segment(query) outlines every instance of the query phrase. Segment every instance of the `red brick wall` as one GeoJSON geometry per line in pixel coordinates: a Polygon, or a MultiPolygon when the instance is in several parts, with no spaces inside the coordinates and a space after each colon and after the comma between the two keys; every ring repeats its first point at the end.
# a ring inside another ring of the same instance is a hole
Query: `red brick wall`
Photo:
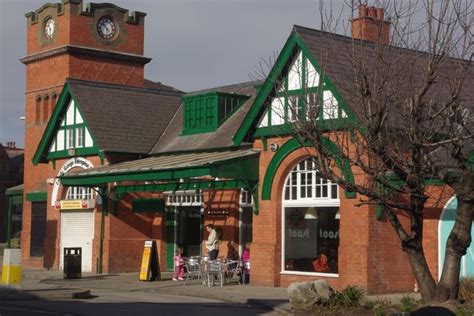
{"type": "MultiPolygon", "coordinates": [[[[326,279],[331,286],[337,289],[350,285],[357,285],[362,287],[370,293],[384,293],[413,290],[415,280],[406,254],[401,251],[400,243],[389,223],[385,221],[377,221],[375,215],[375,206],[356,206],[360,201],[359,196],[355,199],[346,199],[343,191],[341,190],[339,245],[339,277],[328,277],[285,274],[281,274],[281,232],[282,192],[284,181],[288,173],[298,161],[316,153],[312,150],[306,148],[296,150],[288,155],[277,170],[271,190],[271,200],[267,201],[260,200],[260,214],[254,217],[253,224],[254,241],[252,245],[252,284],[267,286],[286,286],[291,282],[315,279],[326,279]]],[[[435,279],[437,274],[438,221],[442,208],[453,192],[443,187],[430,187],[428,191],[434,197],[427,202],[424,225],[424,244],[426,257],[435,279]]],[[[274,153],[269,150],[262,152],[260,158],[260,184],[263,178],[274,153]]],[[[353,168],[353,173],[357,183],[368,181],[361,171],[353,168]]],[[[287,139],[274,138],[266,140],[268,144],[275,143],[282,145],[287,139]]],[[[409,219],[405,216],[399,215],[400,220],[405,227],[409,227],[409,219]]],[[[262,143],[257,140],[253,147],[263,148],[262,143]]]]}

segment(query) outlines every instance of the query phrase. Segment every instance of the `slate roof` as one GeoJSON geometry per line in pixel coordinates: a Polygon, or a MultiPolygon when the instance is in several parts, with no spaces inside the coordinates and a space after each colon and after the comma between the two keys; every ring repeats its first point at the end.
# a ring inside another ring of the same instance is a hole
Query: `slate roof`
{"type": "Polygon", "coordinates": [[[177,91],[172,92],[167,89],[150,89],[72,79],[68,79],[67,82],[75,99],[94,138],[98,144],[99,148],[107,152],[121,152],[139,154],[148,154],[165,129],[181,103],[181,92],[177,91]]]}
{"type": "Polygon", "coordinates": [[[144,81],[144,88],[153,89],[159,90],[163,92],[171,92],[184,93],[184,92],[175,88],[171,86],[166,85],[161,82],[156,82],[146,79],[144,81]]]}
{"type": "MultiPolygon", "coordinates": [[[[370,67],[387,70],[388,78],[383,95],[388,96],[386,90],[393,93],[389,101],[389,111],[387,118],[395,128],[404,128],[404,123],[409,121],[409,113],[399,110],[400,102],[406,102],[408,96],[412,96],[423,80],[427,63],[428,53],[391,46],[384,46],[380,57],[376,57],[376,45],[367,41],[354,40],[350,37],[330,33],[295,25],[294,30],[302,39],[319,64],[340,93],[349,106],[361,120],[366,120],[369,114],[367,110],[359,99],[358,87],[356,83],[356,76],[353,70],[365,67],[369,82],[375,71],[370,71],[370,67]]],[[[452,79],[456,74],[453,73],[461,63],[465,64],[468,70],[460,98],[468,109],[467,130],[474,131],[474,73],[471,61],[455,59],[446,59],[440,67],[439,76],[435,81],[427,96],[439,100],[446,100],[449,92],[452,79]]],[[[441,132],[443,122],[437,122],[433,127],[436,132],[441,132]]],[[[474,139],[466,147],[467,152],[474,149],[474,139]]]]}
{"type": "Polygon", "coordinates": [[[235,111],[215,132],[198,134],[193,135],[179,136],[182,130],[183,120],[183,105],[180,106],[176,114],[163,134],[150,153],[155,155],[165,153],[198,150],[205,150],[229,147],[233,146],[232,138],[240,126],[251,107],[255,99],[256,94],[256,90],[255,86],[261,84],[261,81],[248,82],[192,92],[186,95],[193,95],[202,94],[210,92],[215,92],[232,93],[251,96],[250,98],[235,111]]]}

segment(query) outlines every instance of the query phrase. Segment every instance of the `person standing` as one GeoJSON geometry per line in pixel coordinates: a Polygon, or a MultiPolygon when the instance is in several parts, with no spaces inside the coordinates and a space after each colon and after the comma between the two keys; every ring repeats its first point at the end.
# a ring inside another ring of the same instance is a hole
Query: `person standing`
{"type": "Polygon", "coordinates": [[[212,224],[208,224],[207,226],[206,224],[206,230],[209,234],[208,238],[206,242],[206,247],[208,251],[208,255],[210,260],[214,260],[217,258],[219,250],[220,237],[212,224]]]}
{"type": "Polygon", "coordinates": [[[250,275],[250,247],[251,243],[247,242],[241,256],[242,268],[242,282],[243,284],[247,284],[249,283],[250,275]]]}
{"type": "Polygon", "coordinates": [[[175,252],[175,256],[173,257],[175,269],[172,279],[173,281],[184,280],[183,275],[184,277],[184,260],[182,256],[183,250],[183,249],[179,247],[175,252]]]}

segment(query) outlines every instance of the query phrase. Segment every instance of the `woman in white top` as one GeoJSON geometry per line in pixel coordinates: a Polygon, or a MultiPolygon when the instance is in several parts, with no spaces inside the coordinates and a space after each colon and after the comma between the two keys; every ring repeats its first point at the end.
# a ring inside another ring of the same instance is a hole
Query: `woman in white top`
{"type": "Polygon", "coordinates": [[[216,231],[216,230],[212,224],[208,224],[207,226],[206,224],[206,229],[209,234],[208,238],[206,242],[206,247],[208,251],[208,255],[210,260],[214,260],[218,257],[220,237],[216,231]]]}

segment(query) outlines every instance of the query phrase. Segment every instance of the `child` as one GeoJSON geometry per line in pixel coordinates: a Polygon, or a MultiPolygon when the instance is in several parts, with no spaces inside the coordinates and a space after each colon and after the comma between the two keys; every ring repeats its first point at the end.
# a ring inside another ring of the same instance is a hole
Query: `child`
{"type": "Polygon", "coordinates": [[[180,246],[179,248],[177,248],[175,252],[175,256],[173,257],[175,269],[172,280],[174,281],[183,280],[184,280],[183,275],[184,277],[184,260],[182,256],[183,250],[180,246]]]}

